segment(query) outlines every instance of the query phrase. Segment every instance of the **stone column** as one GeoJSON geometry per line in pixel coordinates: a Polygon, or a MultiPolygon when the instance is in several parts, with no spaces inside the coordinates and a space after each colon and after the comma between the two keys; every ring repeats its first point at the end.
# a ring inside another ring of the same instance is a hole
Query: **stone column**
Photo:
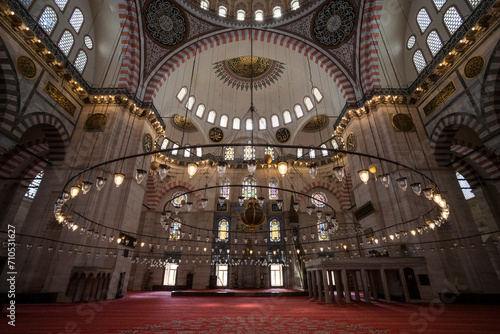
{"type": "Polygon", "coordinates": [[[309,298],[313,298],[314,297],[312,287],[312,278],[311,271],[308,270],[306,273],[307,273],[307,277],[308,293],[309,298]]]}
{"type": "Polygon", "coordinates": [[[332,301],[330,295],[330,287],[331,283],[329,283],[327,278],[328,272],[327,270],[323,269],[322,271],[322,275],[324,294],[324,301],[327,303],[332,303],[332,301]]]}
{"type": "Polygon", "coordinates": [[[399,268],[399,275],[403,291],[404,297],[405,302],[410,302],[410,300],[409,291],[407,286],[406,279],[403,268],[399,268]]]}
{"type": "Polygon", "coordinates": [[[341,272],[342,282],[344,289],[346,302],[349,303],[351,302],[351,298],[347,273],[345,269],[344,268],[341,272]]]}
{"type": "Polygon", "coordinates": [[[318,294],[317,292],[318,301],[322,302],[323,300],[323,288],[322,275],[322,271],[318,270],[316,270],[316,275],[318,294]]]}
{"type": "Polygon", "coordinates": [[[368,277],[369,275],[371,289],[373,297],[375,301],[379,301],[377,290],[375,283],[375,279],[374,274],[372,270],[369,270],[368,273],[368,277]]]}
{"type": "Polygon", "coordinates": [[[391,302],[390,297],[388,285],[387,280],[385,273],[385,269],[381,268],[380,270],[380,274],[382,282],[384,293],[386,303],[387,303],[391,302]]]}
{"type": "Polygon", "coordinates": [[[351,272],[353,272],[353,281],[355,296],[355,300],[359,301],[360,299],[359,287],[358,282],[357,271],[355,270],[351,272]]]}
{"type": "Polygon", "coordinates": [[[334,273],[336,289],[337,296],[336,297],[337,302],[341,302],[342,300],[342,283],[340,277],[339,271],[335,269],[334,273]]]}
{"type": "Polygon", "coordinates": [[[371,303],[369,288],[369,282],[366,270],[362,268],[360,272],[362,281],[363,288],[363,292],[366,304],[367,303],[371,303]]]}

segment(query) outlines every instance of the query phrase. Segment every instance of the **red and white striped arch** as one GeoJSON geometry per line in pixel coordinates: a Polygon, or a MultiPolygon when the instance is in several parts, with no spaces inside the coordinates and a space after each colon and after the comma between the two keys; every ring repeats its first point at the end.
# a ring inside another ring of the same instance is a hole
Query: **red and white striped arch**
{"type": "Polygon", "coordinates": [[[120,88],[125,88],[132,93],[136,93],[137,91],[140,78],[141,58],[141,41],[139,27],[139,21],[138,12],[135,1],[131,0],[120,0],[118,5],[121,31],[121,43],[122,47],[121,54],[121,66],[119,75],[118,86],[120,88]]]}
{"type": "MultiPolygon", "coordinates": [[[[322,181],[315,181],[308,185],[303,188],[300,193],[304,195],[311,191],[317,188],[324,188],[330,192],[339,200],[341,208],[345,211],[351,207],[351,203],[349,193],[349,189],[347,189],[346,185],[341,189],[339,190],[329,183],[322,181]]],[[[300,203],[303,197],[303,195],[297,195],[296,202],[300,203]]]]}
{"type": "MultiPolygon", "coordinates": [[[[151,173],[148,177],[146,199],[146,204],[149,208],[154,210],[157,209],[160,202],[164,195],[168,193],[171,190],[178,187],[188,189],[186,190],[191,191],[196,190],[193,186],[187,182],[180,180],[166,184],[161,190],[156,190],[156,181],[151,173]]],[[[201,195],[197,192],[190,194],[190,197],[194,197],[196,199],[198,210],[203,210],[201,203],[201,195]]]]}
{"type": "Polygon", "coordinates": [[[359,44],[360,68],[359,66],[360,75],[363,91],[366,93],[371,92],[374,88],[381,88],[379,68],[378,43],[379,33],[379,24],[382,10],[383,0],[366,0],[364,6],[359,44]]]}
{"type": "Polygon", "coordinates": [[[479,148],[472,144],[464,141],[460,141],[454,140],[450,148],[451,152],[459,157],[467,156],[467,159],[471,161],[479,168],[478,172],[484,176],[493,179],[500,179],[500,165],[496,156],[485,148],[479,148]]]}

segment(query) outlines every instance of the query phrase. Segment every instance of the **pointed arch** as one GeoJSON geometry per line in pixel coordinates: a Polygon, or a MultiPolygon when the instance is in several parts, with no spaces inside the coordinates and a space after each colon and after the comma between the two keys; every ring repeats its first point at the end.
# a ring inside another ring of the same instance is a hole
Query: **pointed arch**
{"type": "Polygon", "coordinates": [[[3,89],[1,90],[0,99],[0,120],[1,128],[9,132],[10,132],[15,123],[15,118],[20,106],[20,92],[18,78],[11,58],[3,39],[0,38],[0,85],[3,89]]]}
{"type": "MultiPolygon", "coordinates": [[[[351,203],[350,198],[346,192],[341,189],[340,190],[335,187],[328,182],[320,181],[316,181],[309,184],[302,189],[300,193],[305,195],[313,189],[322,188],[330,192],[337,198],[340,203],[341,209],[346,210],[351,207],[351,203]]],[[[296,201],[300,203],[304,195],[297,195],[296,201]]]]}
{"type": "MultiPolygon", "coordinates": [[[[171,190],[178,187],[182,187],[190,191],[196,190],[194,189],[196,188],[187,182],[180,180],[168,183],[163,188],[158,191],[156,189],[154,190],[155,194],[148,194],[148,198],[152,198],[148,206],[152,209],[157,209],[158,205],[160,202],[161,198],[171,190]]],[[[203,210],[201,203],[201,195],[197,192],[193,192],[189,196],[196,198],[197,205],[199,210],[203,210]]]]}
{"type": "Polygon", "coordinates": [[[483,111],[489,130],[494,133],[500,129],[500,42],[498,42],[489,60],[486,68],[481,91],[481,103],[483,111]]]}

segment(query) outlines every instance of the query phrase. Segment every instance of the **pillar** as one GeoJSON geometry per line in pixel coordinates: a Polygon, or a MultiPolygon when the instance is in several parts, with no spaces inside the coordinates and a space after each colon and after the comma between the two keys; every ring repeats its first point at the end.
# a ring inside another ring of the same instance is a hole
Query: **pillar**
{"type": "Polygon", "coordinates": [[[353,281],[355,296],[355,300],[360,301],[360,297],[359,288],[357,272],[355,269],[353,272],[353,281]]]}
{"type": "Polygon", "coordinates": [[[362,268],[360,272],[362,281],[363,288],[363,292],[366,304],[367,303],[371,303],[369,288],[369,282],[366,270],[362,268]]]}
{"type": "Polygon", "coordinates": [[[391,302],[390,297],[388,285],[387,280],[385,273],[385,269],[381,268],[380,270],[380,274],[383,288],[385,299],[386,303],[387,303],[391,302]]]}
{"type": "Polygon", "coordinates": [[[322,272],[322,277],[324,293],[324,301],[327,303],[332,303],[332,301],[330,295],[330,286],[331,284],[329,283],[327,278],[328,272],[327,270],[323,269],[322,272]]]}
{"type": "Polygon", "coordinates": [[[342,300],[342,283],[340,277],[339,271],[335,269],[334,274],[336,286],[336,291],[337,295],[336,298],[337,302],[341,302],[342,300]]]}
{"type": "Polygon", "coordinates": [[[379,300],[377,290],[375,283],[375,278],[372,270],[371,270],[369,271],[368,272],[369,279],[370,281],[370,285],[373,297],[375,301],[377,301],[379,300]]]}
{"type": "Polygon", "coordinates": [[[318,270],[316,270],[316,274],[317,288],[318,291],[317,296],[318,301],[322,302],[323,300],[323,290],[322,275],[322,271],[318,270]]]}
{"type": "Polygon", "coordinates": [[[351,297],[350,292],[348,279],[347,275],[347,271],[344,269],[341,271],[342,283],[344,289],[346,302],[349,303],[351,302],[351,297]]]}
{"type": "Polygon", "coordinates": [[[406,278],[404,273],[404,269],[403,268],[399,268],[399,275],[403,291],[404,297],[404,301],[406,302],[410,302],[409,292],[408,287],[406,282],[406,278]]]}
{"type": "Polygon", "coordinates": [[[314,297],[312,287],[312,277],[311,272],[309,269],[307,272],[306,270],[307,276],[308,294],[309,298],[313,298],[314,297]]]}

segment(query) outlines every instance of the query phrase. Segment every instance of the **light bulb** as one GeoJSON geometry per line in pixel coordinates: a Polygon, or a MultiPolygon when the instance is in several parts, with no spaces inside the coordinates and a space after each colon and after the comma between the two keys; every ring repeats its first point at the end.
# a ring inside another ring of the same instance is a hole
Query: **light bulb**
{"type": "Polygon", "coordinates": [[[159,175],[161,180],[163,180],[167,175],[169,171],[169,169],[167,165],[165,164],[160,164],[158,168],[158,175],[159,175]]]}
{"type": "Polygon", "coordinates": [[[76,197],[79,193],[80,191],[80,187],[76,186],[72,186],[70,192],[70,194],[72,198],[76,197]]]}
{"type": "Polygon", "coordinates": [[[380,178],[383,185],[387,188],[389,186],[390,182],[390,174],[386,173],[382,174],[378,177],[380,178]]]}
{"type": "Polygon", "coordinates": [[[369,179],[369,171],[365,169],[358,171],[358,174],[361,180],[364,184],[368,184],[367,183],[369,179]]]}
{"type": "Polygon", "coordinates": [[[62,194],[62,198],[64,202],[65,202],[71,198],[71,196],[69,192],[65,191],[62,194]]]}
{"type": "Polygon", "coordinates": [[[136,169],[134,176],[135,181],[136,179],[137,184],[141,184],[141,183],[144,179],[147,174],[147,171],[142,169],[136,169]]]}
{"type": "Polygon", "coordinates": [[[217,166],[217,170],[220,176],[222,177],[225,172],[226,172],[227,164],[227,163],[223,161],[219,161],[217,166]]]}
{"type": "Polygon", "coordinates": [[[198,166],[194,163],[189,163],[188,165],[187,172],[191,179],[196,173],[198,168],[198,166]]]}
{"type": "Polygon", "coordinates": [[[418,195],[420,195],[422,191],[421,184],[419,183],[414,183],[410,185],[410,186],[415,194],[418,195]]]}
{"type": "Polygon", "coordinates": [[[441,202],[442,198],[440,193],[436,193],[433,195],[433,199],[435,203],[439,204],[441,202]]]}
{"type": "Polygon", "coordinates": [[[115,173],[114,177],[114,181],[117,188],[118,187],[124,182],[125,176],[124,174],[120,173],[115,173]]]}
{"type": "Polygon", "coordinates": [[[93,183],[89,181],[83,181],[82,186],[81,185],[82,192],[83,194],[87,194],[90,190],[92,186],[93,183]]]}
{"type": "Polygon", "coordinates": [[[96,189],[99,191],[104,187],[107,181],[107,178],[103,177],[97,177],[96,180],[96,189]]]}
{"type": "Polygon", "coordinates": [[[316,177],[318,169],[318,167],[316,163],[311,163],[310,165],[309,163],[308,169],[310,176],[314,179],[316,177]]]}
{"type": "Polygon", "coordinates": [[[255,160],[250,160],[247,165],[248,172],[251,174],[253,174],[255,172],[257,165],[255,160]]]}
{"type": "Polygon", "coordinates": [[[403,178],[399,178],[395,181],[397,182],[399,187],[404,191],[406,191],[408,185],[407,180],[407,178],[405,177],[401,177],[403,178]]]}
{"type": "Polygon", "coordinates": [[[341,182],[343,180],[345,173],[344,167],[342,166],[338,166],[334,168],[333,169],[334,173],[338,181],[341,182]]]}
{"type": "Polygon", "coordinates": [[[287,162],[283,161],[282,161],[278,163],[278,172],[284,177],[286,175],[287,171],[287,162]]]}

